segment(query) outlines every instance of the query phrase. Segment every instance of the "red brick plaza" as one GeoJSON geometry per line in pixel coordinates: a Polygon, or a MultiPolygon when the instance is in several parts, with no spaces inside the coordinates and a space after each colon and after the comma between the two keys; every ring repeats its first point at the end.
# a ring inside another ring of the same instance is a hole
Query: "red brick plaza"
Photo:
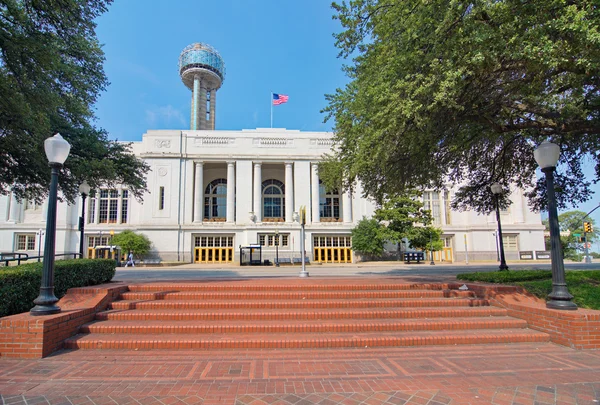
{"type": "MultiPolygon", "coordinates": [[[[44,323],[54,342],[62,331],[81,323],[60,350],[44,358],[19,358],[19,354],[36,348],[16,341],[5,345],[0,360],[0,401],[5,404],[301,404],[600,404],[600,349],[571,348],[599,345],[598,311],[578,310],[567,314],[545,309],[542,303],[512,288],[484,288],[471,285],[468,291],[459,290],[459,283],[413,283],[398,277],[380,277],[295,279],[291,278],[119,284],[105,288],[79,289],[61,301],[63,313],[44,323]]],[[[26,314],[2,319],[2,336],[14,336],[19,324],[18,340],[44,329],[40,324],[34,325],[26,314]]]]}

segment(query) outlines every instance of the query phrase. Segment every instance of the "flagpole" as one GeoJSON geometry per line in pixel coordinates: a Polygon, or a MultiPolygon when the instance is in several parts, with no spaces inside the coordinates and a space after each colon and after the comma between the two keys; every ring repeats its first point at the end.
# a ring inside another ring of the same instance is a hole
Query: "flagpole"
{"type": "Polygon", "coordinates": [[[273,128],[273,94],[271,91],[270,96],[270,107],[271,111],[270,120],[270,128],[273,128]]]}

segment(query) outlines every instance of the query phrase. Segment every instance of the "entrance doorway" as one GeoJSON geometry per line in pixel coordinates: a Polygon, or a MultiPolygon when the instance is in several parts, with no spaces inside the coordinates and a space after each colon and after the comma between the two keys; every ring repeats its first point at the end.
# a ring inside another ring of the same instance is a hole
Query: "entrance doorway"
{"type": "Polygon", "coordinates": [[[233,236],[221,236],[212,235],[208,236],[196,236],[194,246],[194,263],[232,263],[234,259],[233,240],[233,236]]]}

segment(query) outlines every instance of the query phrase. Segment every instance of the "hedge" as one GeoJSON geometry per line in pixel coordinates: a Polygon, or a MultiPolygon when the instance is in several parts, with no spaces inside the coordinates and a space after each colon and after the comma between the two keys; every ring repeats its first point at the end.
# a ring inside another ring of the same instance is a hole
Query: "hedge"
{"type": "MultiPolygon", "coordinates": [[[[26,312],[34,306],[33,302],[38,296],[40,291],[43,262],[36,262],[13,267],[7,267],[0,269],[0,317],[26,312]]],[[[72,259],[70,260],[59,260],[55,262],[54,278],[55,296],[60,299],[70,288],[96,285],[108,282],[115,276],[116,262],[111,259],[72,259]]]]}

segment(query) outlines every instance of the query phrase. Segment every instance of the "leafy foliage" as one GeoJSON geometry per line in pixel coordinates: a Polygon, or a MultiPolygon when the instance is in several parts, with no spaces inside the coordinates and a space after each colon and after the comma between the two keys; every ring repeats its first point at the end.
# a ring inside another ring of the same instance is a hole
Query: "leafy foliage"
{"type": "MultiPolygon", "coordinates": [[[[584,235],[583,224],[583,219],[587,214],[582,211],[575,210],[562,213],[558,216],[560,232],[570,232],[570,235],[561,235],[560,239],[563,257],[579,262],[582,261],[583,256],[577,253],[584,251],[582,236],[584,235]]],[[[595,230],[591,233],[587,233],[587,242],[593,242],[597,237],[595,230]]],[[[542,222],[545,226],[547,231],[549,231],[549,220],[545,218],[542,222]]],[[[550,250],[550,238],[545,238],[546,250],[550,250]]],[[[584,220],[591,222],[595,228],[595,221],[589,217],[584,220]]]]}
{"type": "Polygon", "coordinates": [[[112,0],[71,0],[49,1],[23,0],[0,0],[0,193],[7,193],[12,189],[18,198],[41,201],[47,194],[50,176],[43,147],[44,140],[58,132],[71,144],[71,151],[59,177],[59,188],[70,202],[78,195],[78,186],[84,179],[92,186],[125,184],[138,199],[146,189],[145,174],[149,167],[132,154],[129,145],[109,140],[106,131],[93,126],[94,116],[92,107],[101,91],[105,89],[108,83],[103,70],[104,55],[96,37],[94,19],[106,11],[112,0]]]}
{"type": "Polygon", "coordinates": [[[383,252],[384,239],[382,237],[382,225],[375,219],[368,219],[364,216],[352,231],[352,249],[362,255],[374,257],[381,256],[383,252]]]}
{"type": "Polygon", "coordinates": [[[402,195],[386,198],[382,206],[376,209],[374,218],[370,219],[363,218],[352,231],[353,250],[373,256],[380,256],[383,252],[383,242],[387,241],[399,244],[406,239],[409,243],[410,247],[414,249],[431,250],[441,250],[444,246],[440,238],[442,230],[429,226],[433,220],[430,211],[423,209],[423,204],[420,200],[420,194],[413,191],[402,195]]]}
{"type": "Polygon", "coordinates": [[[112,238],[112,244],[120,246],[123,252],[134,252],[135,256],[141,257],[147,254],[151,247],[151,242],[148,237],[142,234],[138,234],[130,230],[126,230],[116,235],[112,238]]]}
{"type": "MultiPolygon", "coordinates": [[[[552,290],[551,271],[541,270],[528,270],[526,271],[500,272],[481,273],[461,274],[457,275],[457,279],[468,281],[478,281],[496,283],[512,284],[521,286],[531,293],[540,298],[545,299],[552,290]]],[[[567,271],[565,275],[566,279],[566,283],[569,291],[574,297],[573,301],[580,307],[600,310],[600,270],[590,270],[588,271],[567,271]]]]}
{"type": "MultiPolygon", "coordinates": [[[[33,301],[39,294],[41,282],[43,263],[37,262],[8,268],[0,271],[0,317],[11,315],[28,311],[34,306],[33,301]]],[[[59,299],[65,295],[69,288],[97,285],[108,282],[114,277],[116,264],[114,260],[92,259],[75,259],[73,260],[60,260],[55,262],[55,271],[54,275],[55,295],[59,299]]]]}
{"type": "MultiPolygon", "coordinates": [[[[547,138],[561,146],[561,158],[555,183],[559,207],[588,200],[591,196],[590,183],[582,174],[582,162],[589,158],[596,166],[594,181],[600,180],[600,91],[600,9],[593,0],[485,0],[474,2],[438,0],[353,0],[332,4],[344,30],[335,36],[341,57],[353,57],[351,65],[344,68],[352,82],[328,96],[327,119],[335,119],[337,150],[326,159],[323,172],[342,176],[344,187],[350,188],[357,180],[361,181],[366,194],[381,202],[387,196],[415,188],[443,189],[448,183],[461,185],[452,203],[455,209],[471,208],[486,213],[495,209],[489,186],[495,182],[525,189],[534,209],[545,209],[545,178],[536,179],[533,148],[547,138]]],[[[501,206],[507,205],[504,195],[501,206]]]]}

